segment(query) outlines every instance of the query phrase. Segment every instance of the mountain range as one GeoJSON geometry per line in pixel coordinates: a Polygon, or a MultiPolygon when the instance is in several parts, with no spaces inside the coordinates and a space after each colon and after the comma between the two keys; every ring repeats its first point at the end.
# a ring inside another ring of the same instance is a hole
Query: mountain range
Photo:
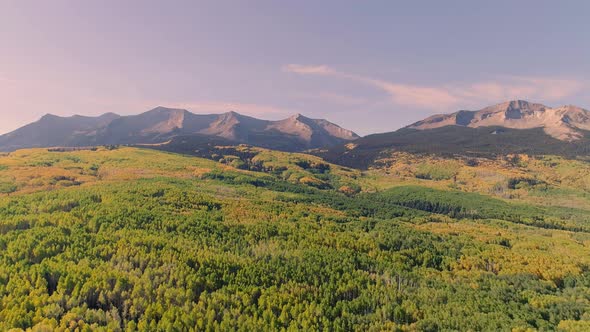
{"type": "Polygon", "coordinates": [[[404,152],[450,156],[489,157],[511,154],[558,155],[570,158],[582,158],[587,159],[590,155],[590,111],[571,105],[554,108],[521,100],[515,100],[502,103],[474,111],[463,110],[449,114],[434,115],[393,132],[369,135],[354,141],[327,149],[314,151],[314,153],[332,162],[352,167],[361,168],[371,167],[378,159],[386,157],[392,152],[400,151],[404,152]]]}
{"type": "Polygon", "coordinates": [[[277,121],[262,120],[232,112],[220,114],[194,114],[186,110],[158,107],[147,112],[138,115],[124,116],[109,113],[96,117],[79,116],[63,117],[47,114],[39,120],[0,137],[0,151],[13,151],[18,149],[37,147],[72,147],[119,144],[163,144],[179,136],[213,137],[228,143],[242,143],[288,151],[296,151],[334,145],[357,139],[358,135],[323,119],[312,119],[299,114],[277,121]]]}
{"type": "Polygon", "coordinates": [[[40,147],[72,147],[102,145],[143,145],[174,152],[188,153],[210,151],[209,146],[244,144],[285,151],[309,151],[333,162],[353,167],[368,167],[383,154],[392,151],[403,151],[419,153],[486,157],[511,153],[552,154],[570,157],[590,157],[590,111],[571,105],[554,108],[521,100],[513,100],[473,111],[463,110],[448,114],[434,115],[393,132],[369,135],[361,138],[353,132],[323,119],[312,119],[299,114],[277,121],[262,120],[232,112],[220,114],[194,114],[186,110],[160,107],[138,115],[124,116],[108,113],[98,117],[88,117],[82,116],[62,117],[47,115],[35,122],[0,137],[0,151],[12,151],[23,148],[40,147]]]}
{"type": "Polygon", "coordinates": [[[450,114],[434,115],[407,127],[421,130],[439,128],[450,125],[470,127],[470,128],[489,127],[495,126],[516,129],[523,129],[542,128],[549,135],[562,141],[573,141],[582,139],[585,131],[590,131],[590,112],[577,106],[569,105],[556,108],[551,108],[541,104],[519,100],[506,102],[475,111],[460,111],[450,114]]]}

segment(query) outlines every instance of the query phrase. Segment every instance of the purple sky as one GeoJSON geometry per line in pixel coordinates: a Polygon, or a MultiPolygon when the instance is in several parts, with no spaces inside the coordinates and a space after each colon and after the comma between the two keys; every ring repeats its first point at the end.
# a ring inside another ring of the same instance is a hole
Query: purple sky
{"type": "Polygon", "coordinates": [[[298,112],[312,117],[325,118],[363,134],[393,130],[431,114],[464,109],[476,109],[510,99],[525,99],[550,105],[574,104],[590,108],[590,25],[588,1],[357,1],[113,1],[50,1],[2,0],[0,4],[0,133],[7,132],[49,113],[60,115],[97,115],[103,113],[136,114],[160,105],[186,108],[196,113],[217,113],[231,110],[267,119],[278,119],[298,112]]]}

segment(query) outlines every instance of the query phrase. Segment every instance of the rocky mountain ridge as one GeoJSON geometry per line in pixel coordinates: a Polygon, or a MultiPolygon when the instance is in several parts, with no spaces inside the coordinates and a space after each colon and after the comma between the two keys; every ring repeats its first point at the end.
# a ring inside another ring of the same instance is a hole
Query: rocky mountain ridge
{"type": "Polygon", "coordinates": [[[138,115],[122,116],[110,113],[95,117],[80,116],[62,117],[49,114],[44,116],[39,120],[0,137],[0,151],[11,151],[24,148],[64,146],[84,146],[110,144],[150,144],[165,143],[174,137],[192,135],[220,137],[235,142],[293,151],[328,146],[353,140],[360,137],[353,132],[323,119],[312,119],[299,114],[283,120],[275,121],[263,120],[231,112],[219,114],[195,114],[183,109],[159,107],[138,115]]]}
{"type": "Polygon", "coordinates": [[[542,128],[549,135],[563,141],[574,141],[582,139],[583,131],[590,131],[590,111],[576,106],[570,105],[553,108],[541,104],[518,100],[501,103],[475,111],[469,111],[463,110],[449,114],[434,115],[407,127],[408,128],[423,130],[438,128],[450,125],[462,126],[474,128],[495,126],[516,129],[523,129],[542,128]]]}

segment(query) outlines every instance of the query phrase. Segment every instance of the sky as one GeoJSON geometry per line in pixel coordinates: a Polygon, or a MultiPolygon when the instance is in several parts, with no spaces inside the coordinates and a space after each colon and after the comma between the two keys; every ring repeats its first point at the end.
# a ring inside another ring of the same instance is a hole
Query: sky
{"type": "Polygon", "coordinates": [[[64,116],[77,114],[94,116],[104,113],[137,114],[159,106],[184,108],[196,113],[217,113],[233,111],[265,119],[281,119],[297,112],[313,118],[325,118],[362,135],[395,130],[430,115],[465,109],[478,109],[512,99],[522,99],[554,106],[569,104],[590,108],[590,5],[590,1],[455,1],[329,1],[304,0],[292,1],[233,0],[197,1],[105,0],[65,1],[0,0],[0,133],[6,133],[49,113],[64,116]]]}

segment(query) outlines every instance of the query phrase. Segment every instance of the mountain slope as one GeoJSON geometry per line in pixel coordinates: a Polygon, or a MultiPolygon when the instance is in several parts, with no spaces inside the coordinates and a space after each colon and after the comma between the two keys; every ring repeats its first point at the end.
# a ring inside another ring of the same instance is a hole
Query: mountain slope
{"type": "Polygon", "coordinates": [[[0,151],[10,151],[25,148],[51,146],[73,146],[92,145],[96,143],[98,133],[115,120],[121,118],[117,115],[112,113],[108,113],[98,117],[89,117],[76,115],[71,117],[61,117],[49,114],[45,115],[38,121],[20,128],[10,133],[0,136],[0,151]]]}
{"type": "Polygon", "coordinates": [[[358,138],[356,134],[348,130],[346,130],[334,124],[322,119],[311,119],[299,114],[297,114],[287,119],[275,122],[269,125],[269,128],[281,132],[301,137],[306,142],[313,146],[327,146],[335,144],[342,140],[349,141],[358,138]]]}
{"type": "Polygon", "coordinates": [[[190,133],[197,132],[206,128],[216,119],[217,115],[197,115],[181,109],[175,109],[160,107],[138,115],[127,116],[119,118],[111,122],[99,135],[97,141],[107,144],[123,144],[156,143],[163,142],[180,133],[190,133]]]}
{"type": "Polygon", "coordinates": [[[77,116],[66,118],[48,115],[36,122],[0,137],[0,151],[9,151],[30,147],[75,146],[114,144],[160,144],[168,142],[175,137],[195,135],[196,138],[210,136],[225,139],[231,142],[242,143],[283,150],[294,151],[328,146],[338,144],[358,138],[356,134],[325,120],[310,119],[299,115],[278,121],[262,120],[232,112],[220,114],[194,114],[186,110],[159,107],[139,115],[121,116],[106,114],[97,118],[77,116]]]}

